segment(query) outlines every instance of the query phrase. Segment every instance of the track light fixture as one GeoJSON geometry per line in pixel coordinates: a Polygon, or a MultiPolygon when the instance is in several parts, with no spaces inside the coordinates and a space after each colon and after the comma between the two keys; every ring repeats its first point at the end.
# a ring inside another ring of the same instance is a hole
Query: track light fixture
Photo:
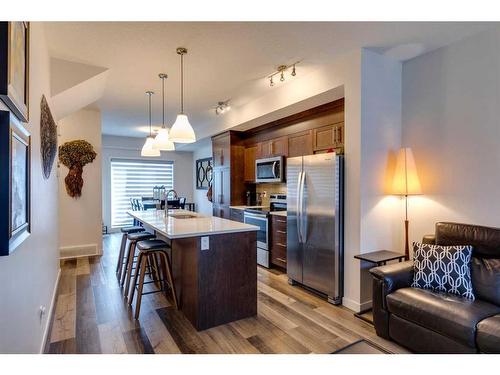
{"type": "Polygon", "coordinates": [[[280,81],[283,82],[285,81],[285,72],[290,68],[292,68],[291,74],[289,74],[293,77],[297,76],[296,75],[296,65],[300,63],[300,61],[298,61],[294,63],[289,65],[278,65],[277,70],[267,77],[269,79],[269,83],[271,87],[274,86],[274,79],[273,81],[274,76],[279,75],[280,77],[280,81]]]}
{"type": "Polygon", "coordinates": [[[219,101],[216,107],[215,106],[215,111],[216,115],[219,115],[224,113],[230,110],[231,108],[231,106],[229,104],[229,100],[225,100],[227,101],[219,101]]]}

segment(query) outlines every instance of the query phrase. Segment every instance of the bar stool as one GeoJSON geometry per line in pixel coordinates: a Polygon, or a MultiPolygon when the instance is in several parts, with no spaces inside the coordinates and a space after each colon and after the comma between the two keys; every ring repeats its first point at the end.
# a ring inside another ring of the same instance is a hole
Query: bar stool
{"type": "Polygon", "coordinates": [[[124,254],[125,256],[125,250],[127,239],[127,235],[133,233],[144,232],[145,230],[143,227],[139,226],[131,226],[127,227],[121,228],[121,232],[123,233],[121,243],[120,250],[117,262],[116,271],[118,280],[120,280],[122,275],[123,270],[123,266],[125,263],[124,254]]]}
{"type": "Polygon", "coordinates": [[[144,231],[144,232],[133,233],[126,235],[129,242],[128,250],[125,261],[125,271],[122,275],[120,286],[126,285],[123,294],[126,298],[128,296],[130,283],[132,276],[133,269],[137,269],[137,267],[134,268],[134,260],[136,249],[136,245],[138,241],[147,240],[154,238],[156,236],[148,232],[144,231]]]}
{"type": "Polygon", "coordinates": [[[162,292],[166,292],[168,287],[170,289],[174,303],[175,308],[178,309],[178,303],[172,275],[172,269],[167,251],[169,247],[167,243],[161,240],[156,239],[152,240],[144,240],[137,242],[137,247],[139,250],[137,261],[136,271],[133,282],[128,303],[131,307],[136,289],[137,286],[137,292],[135,312],[135,319],[139,318],[142,296],[148,294],[162,292]],[[159,257],[160,272],[157,273],[161,276],[159,282],[164,285],[158,290],[147,292],[143,292],[143,288],[144,284],[154,283],[155,279],[149,282],[143,282],[146,274],[146,262],[149,258],[150,263],[155,263],[155,258],[159,257]]]}

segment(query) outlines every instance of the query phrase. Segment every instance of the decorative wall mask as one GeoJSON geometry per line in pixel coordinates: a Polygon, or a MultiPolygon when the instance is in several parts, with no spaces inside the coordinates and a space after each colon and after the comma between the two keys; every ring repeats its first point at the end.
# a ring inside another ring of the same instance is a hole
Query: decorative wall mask
{"type": "Polygon", "coordinates": [[[87,164],[93,162],[97,155],[90,143],[84,140],[75,140],[73,141],[67,142],[59,147],[59,161],[67,167],[70,168],[68,174],[65,178],[66,190],[69,195],[74,198],[77,198],[81,196],[81,192],[83,185],[83,177],[82,179],[83,167],[87,164]]]}
{"type": "Polygon", "coordinates": [[[49,179],[53,164],[57,151],[57,128],[47,102],[45,96],[42,96],[41,103],[40,133],[41,135],[41,149],[42,169],[45,179],[49,179]]]}

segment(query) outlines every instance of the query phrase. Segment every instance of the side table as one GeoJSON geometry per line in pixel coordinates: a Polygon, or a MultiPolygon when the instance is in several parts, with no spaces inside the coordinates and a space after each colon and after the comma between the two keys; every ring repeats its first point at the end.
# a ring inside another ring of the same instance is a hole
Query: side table
{"type": "MultiPolygon", "coordinates": [[[[386,250],[378,251],[356,255],[355,254],[354,258],[374,264],[376,266],[381,266],[386,265],[388,261],[397,260],[400,262],[405,258],[405,254],[395,252],[386,250]]],[[[369,308],[353,314],[358,318],[367,322],[373,325],[373,321],[363,316],[363,315],[372,310],[372,308],[369,308]]]]}

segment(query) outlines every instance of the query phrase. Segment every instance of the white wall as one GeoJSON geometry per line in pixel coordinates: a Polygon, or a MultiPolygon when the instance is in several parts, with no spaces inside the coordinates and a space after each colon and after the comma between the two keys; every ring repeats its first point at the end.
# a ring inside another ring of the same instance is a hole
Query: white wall
{"type": "MultiPolygon", "coordinates": [[[[140,153],[145,140],[144,138],[125,137],[108,135],[102,135],[102,196],[103,218],[104,223],[108,226],[109,231],[111,228],[111,189],[110,162],[112,158],[123,158],[151,160],[156,158],[146,157],[141,157],[140,153]]],[[[188,202],[193,202],[193,152],[177,152],[161,152],[161,160],[168,160],[174,162],[174,188],[180,196],[186,197],[188,202]]]]}
{"type": "MultiPolygon", "coordinates": [[[[32,197],[31,215],[32,225],[32,233],[10,256],[0,257],[0,353],[37,353],[41,351],[50,311],[53,303],[59,270],[58,235],[58,197],[57,168],[55,163],[49,180],[45,180],[42,175],[40,155],[40,103],[42,94],[45,94],[50,107],[50,76],[48,51],[42,23],[32,22],[30,33],[30,121],[26,126],[32,137],[31,173],[32,183],[31,191],[32,197]],[[47,313],[40,319],[39,306],[46,306],[47,313]]],[[[0,101],[0,109],[6,109],[0,101]]]]}
{"type": "Polygon", "coordinates": [[[196,211],[202,214],[207,215],[212,215],[212,203],[208,201],[207,196],[207,190],[196,190],[196,160],[205,158],[212,157],[212,147],[211,138],[206,138],[196,143],[198,144],[193,154],[193,200],[196,207],[196,211]]]}
{"type": "Polygon", "coordinates": [[[478,34],[405,63],[403,69],[403,144],[413,149],[424,195],[410,198],[410,239],[414,241],[421,240],[423,234],[433,233],[435,221],[454,221],[500,227],[500,201],[499,197],[500,175],[500,91],[500,27],[478,34]]]}
{"type": "MultiPolygon", "coordinates": [[[[403,253],[402,242],[403,222],[400,215],[401,199],[387,194],[387,182],[392,178],[394,155],[401,146],[401,115],[402,66],[400,62],[367,50],[363,50],[362,66],[361,151],[360,195],[361,199],[361,229],[360,248],[362,253],[385,249],[396,251],[403,253]]],[[[371,288],[371,276],[367,270],[374,265],[362,263],[360,300],[363,304],[362,309],[370,306],[372,297],[371,288]]]]}
{"type": "Polygon", "coordinates": [[[59,176],[59,244],[62,257],[102,254],[102,236],[101,232],[102,214],[101,198],[102,193],[101,174],[101,115],[99,111],[93,110],[81,110],[59,121],[59,142],[62,146],[64,142],[81,139],[85,140],[93,146],[98,156],[93,162],[83,167],[83,181],[82,196],[76,199],[69,196],[66,191],[64,180],[68,172],[68,168],[60,163],[59,176]]]}

